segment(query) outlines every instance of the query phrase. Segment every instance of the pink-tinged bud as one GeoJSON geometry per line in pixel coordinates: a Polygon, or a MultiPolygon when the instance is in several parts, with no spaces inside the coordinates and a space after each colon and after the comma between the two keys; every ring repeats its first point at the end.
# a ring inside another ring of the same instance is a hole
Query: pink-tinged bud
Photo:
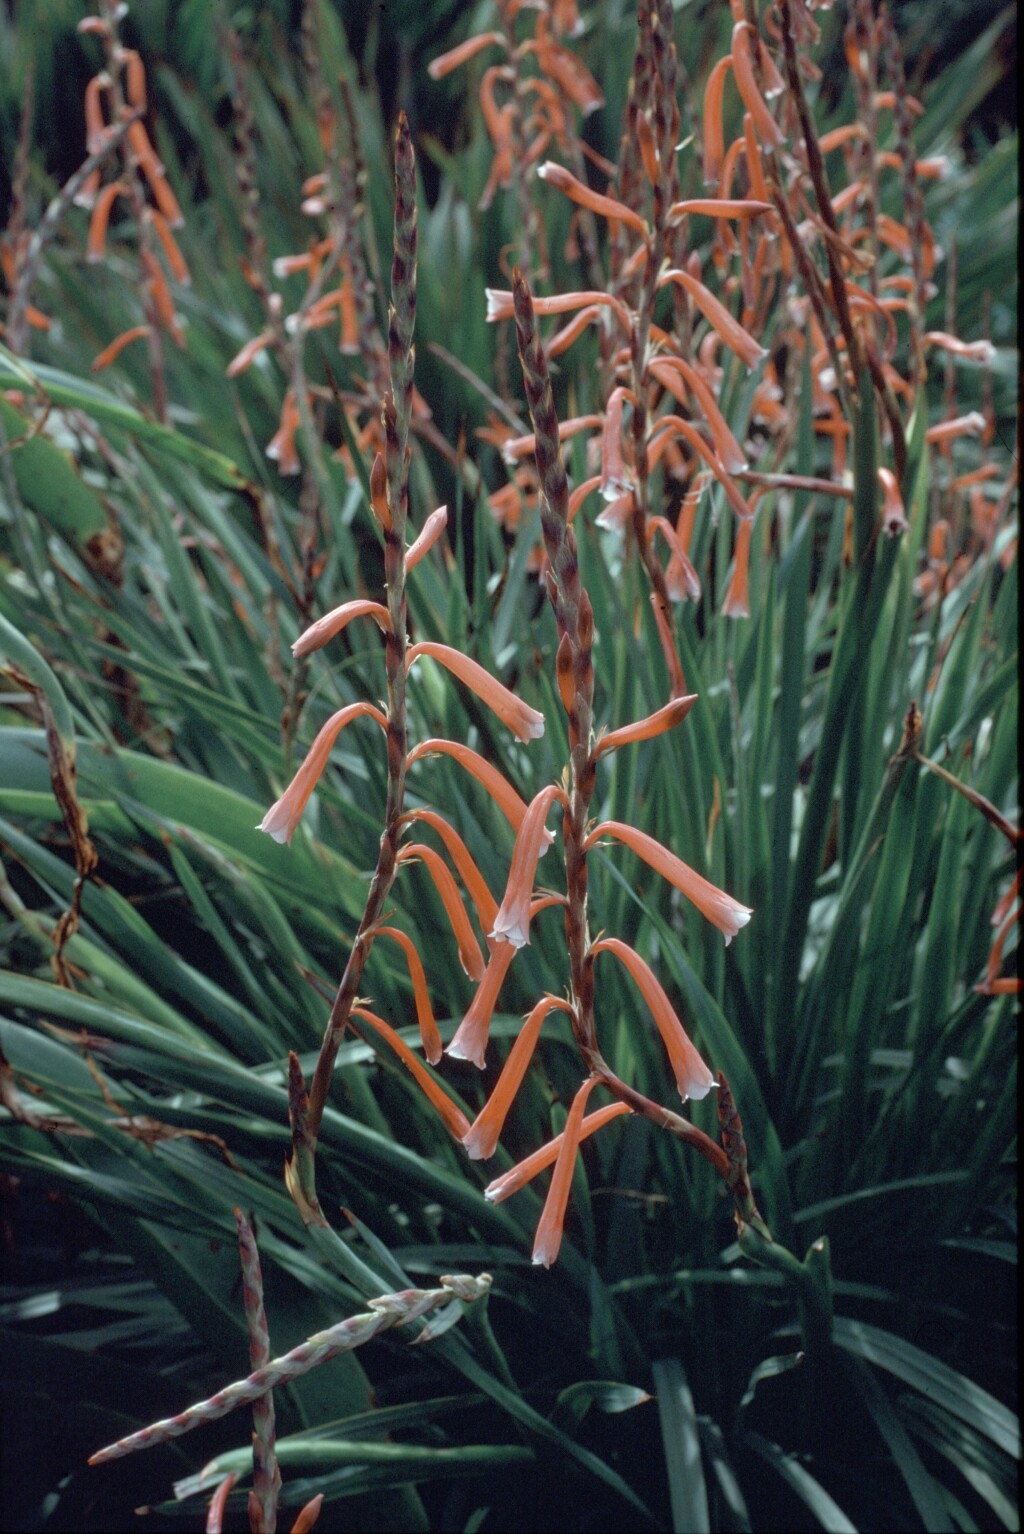
{"type": "Polygon", "coordinates": [[[413,544],[407,549],[405,562],[407,572],[416,566],[430,550],[441,536],[447,525],[448,510],[446,506],[442,506],[430,514],[413,544]]]}
{"type": "Polygon", "coordinates": [[[727,944],[749,921],[753,911],[706,880],[649,835],[623,823],[608,820],[598,825],[585,840],[584,847],[587,851],[603,836],[608,835],[624,844],[677,889],[699,909],[703,915],[723,932],[727,944]]]}
{"type": "Polygon", "coordinates": [[[386,734],[388,725],[385,715],[371,703],[359,702],[342,709],[331,716],[317,734],[301,766],[287,789],[267,812],[257,829],[264,831],[279,843],[289,843],[311,795],[325,768],[338,734],[354,719],[365,715],[375,719],[386,734]]]}
{"type": "Polygon", "coordinates": [[[535,1237],[532,1258],[533,1264],[550,1267],[556,1260],[560,1246],[586,1102],[600,1078],[591,1076],[581,1087],[575,1095],[567,1120],[547,1197],[535,1237]]]}
{"type": "Polygon", "coordinates": [[[407,1067],[453,1137],[461,1141],[469,1129],[469,1121],[393,1028],[382,1019],[362,1006],[352,1006],[351,1014],[369,1025],[378,1035],[384,1039],[407,1067]]]}
{"type": "MultiPolygon", "coordinates": [[[[511,1196],[556,1160],[563,1142],[561,1133],[548,1143],[491,1183],[484,1191],[485,1198],[491,1203],[499,1203],[511,1196]]],[[[578,1139],[579,1144],[611,1120],[634,1111],[624,1103],[617,1102],[601,1108],[583,1119],[578,1139]]]]}
{"type": "Polygon", "coordinates": [[[464,1148],[471,1159],[489,1159],[495,1152],[505,1119],[521,1084],[536,1045],[542,1022],[554,1008],[573,1014],[568,1002],[549,994],[536,1004],[526,1019],[515,1041],[490,1098],[463,1139],[464,1148]]]}
{"type": "Polygon", "coordinates": [[[898,483],[892,471],[882,466],[878,471],[878,477],[883,489],[883,528],[890,537],[907,531],[908,523],[903,502],[898,483]]]}
{"type": "Polygon", "coordinates": [[[605,951],[613,953],[627,970],[638,987],[651,1013],[666,1048],[681,1099],[703,1100],[715,1085],[714,1077],[687,1035],[665,991],[651,969],[636,951],[616,938],[607,938],[592,944],[592,955],[605,951]]]}
{"type": "Polygon", "coordinates": [[[544,822],[555,799],[565,800],[564,791],[556,784],[542,789],[531,802],[516,839],[504,900],[497,914],[490,936],[495,942],[506,942],[517,948],[529,943],[530,903],[538,859],[546,849],[544,822]]]}
{"type": "Polygon", "coordinates": [[[697,699],[698,694],[690,694],[672,701],[651,715],[634,723],[602,735],[595,746],[593,754],[594,759],[623,746],[656,737],[674,727],[684,720],[697,699]]]}
{"type": "Polygon", "coordinates": [[[544,719],[541,713],[527,705],[476,662],[453,648],[439,643],[425,641],[411,646],[407,652],[406,665],[408,670],[419,657],[424,655],[435,659],[467,686],[511,729],[518,739],[524,743],[542,736],[544,732],[544,719]]]}
{"type": "Polygon", "coordinates": [[[327,613],[307,629],[290,648],[297,659],[324,646],[356,618],[368,616],[374,619],[384,633],[391,632],[391,622],[387,609],[379,603],[365,599],[356,599],[343,604],[327,613]]]}

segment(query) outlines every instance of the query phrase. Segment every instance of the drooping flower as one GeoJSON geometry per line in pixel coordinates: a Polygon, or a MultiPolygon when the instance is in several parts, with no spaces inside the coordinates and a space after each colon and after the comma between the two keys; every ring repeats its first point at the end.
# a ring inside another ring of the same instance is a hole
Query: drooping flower
{"type": "Polygon", "coordinates": [[[455,1139],[462,1141],[470,1126],[466,1117],[393,1028],[378,1016],[361,1005],[352,1006],[351,1014],[368,1024],[386,1041],[410,1071],[421,1089],[442,1118],[445,1126],[455,1139]]]}
{"type": "Polygon", "coordinates": [[[614,821],[607,821],[599,824],[585,839],[584,848],[588,851],[603,835],[611,836],[628,847],[673,885],[700,910],[703,915],[723,932],[727,946],[738,931],[750,921],[752,910],[706,880],[649,835],[629,825],[614,821]]]}
{"type": "Polygon", "coordinates": [[[402,818],[404,822],[417,821],[430,825],[441,838],[472,900],[484,931],[490,930],[496,918],[498,909],[497,904],[466,844],[453,826],[438,813],[425,807],[405,812],[402,818]]]}
{"type": "Polygon", "coordinates": [[[883,526],[886,533],[891,536],[907,531],[908,523],[899,485],[893,472],[885,467],[879,467],[878,476],[883,492],[883,526]]]}
{"type": "Polygon", "coordinates": [[[322,647],[335,637],[354,619],[364,616],[371,616],[384,632],[391,632],[391,621],[387,610],[382,604],[366,599],[355,599],[340,605],[323,616],[302,633],[291,647],[296,658],[302,657],[322,647]]]}
{"type": "Polygon", "coordinates": [[[308,801],[325,767],[338,734],[354,719],[365,715],[374,719],[386,733],[388,728],[387,718],[378,708],[367,702],[356,702],[334,713],[320,729],[298,771],[285,791],[267,812],[258,828],[280,843],[290,842],[308,801]]]}
{"type": "Polygon", "coordinates": [[[565,794],[559,785],[549,785],[540,791],[531,802],[517,836],[504,899],[495,919],[490,935],[497,943],[506,942],[515,948],[529,943],[530,904],[538,860],[546,848],[544,836],[546,818],[555,799],[565,800],[565,794]]]}
{"type": "Polygon", "coordinates": [[[557,1009],[572,1013],[569,1002],[548,994],[535,1005],[525,1020],[488,1101],[463,1138],[463,1146],[471,1159],[487,1159],[494,1155],[505,1119],[521,1084],[536,1045],[542,1023],[552,1010],[557,1009]]]}
{"type": "Polygon", "coordinates": [[[442,1054],[441,1040],[430,1001],[426,977],[421,958],[410,936],[399,929],[389,926],[381,926],[374,929],[377,936],[387,936],[398,942],[405,954],[413,986],[418,1025],[426,1059],[432,1064],[437,1064],[442,1054]]]}
{"type": "Polygon", "coordinates": [[[594,192],[563,167],[552,161],[546,161],[538,169],[537,174],[540,179],[547,181],[580,205],[612,221],[620,222],[642,234],[647,234],[647,225],[641,216],[625,204],[614,198],[594,192]]]}
{"type": "Polygon", "coordinates": [[[401,847],[397,857],[399,863],[419,860],[424,863],[443,903],[457,941],[460,962],[465,973],[476,982],[484,975],[484,960],[454,879],[438,853],[426,844],[414,843],[401,847]]]}
{"type": "Polygon", "coordinates": [[[489,945],[489,957],[473,999],[446,1051],[453,1058],[469,1061],[483,1070],[490,1023],[501,987],[517,950],[510,943],[493,943],[489,945]]]}
{"type": "Polygon", "coordinates": [[[534,1264],[549,1267],[556,1261],[562,1238],[564,1223],[586,1103],[593,1089],[599,1083],[600,1077],[590,1076],[575,1094],[567,1120],[547,1197],[535,1236],[532,1258],[534,1264]]]}
{"type": "Polygon", "coordinates": [[[631,975],[649,1008],[667,1051],[681,1099],[703,1100],[715,1085],[714,1077],[687,1035],[663,987],[646,962],[633,948],[616,938],[603,938],[591,946],[593,956],[605,950],[615,955],[631,975]]]}
{"type": "Polygon", "coordinates": [[[749,560],[752,522],[749,518],[739,520],[735,545],[733,571],[722,607],[723,615],[733,618],[750,616],[749,594],[749,560]]]}
{"type": "Polygon", "coordinates": [[[422,654],[435,659],[473,691],[513,732],[519,740],[525,743],[544,734],[544,719],[542,714],[525,703],[488,673],[481,665],[452,647],[431,641],[424,641],[408,647],[406,661],[407,671],[422,654]]]}
{"type": "MultiPolygon", "coordinates": [[[[440,738],[430,738],[418,743],[409,753],[406,760],[407,767],[424,758],[435,755],[449,755],[481,783],[515,831],[519,830],[528,808],[526,803],[496,767],[463,743],[440,738]]],[[[547,832],[550,841],[554,840],[553,834],[547,832]]]]}
{"type": "Polygon", "coordinates": [[[689,272],[682,269],[672,268],[662,273],[659,279],[659,287],[671,282],[685,289],[709,323],[729,348],[751,369],[766,355],[766,351],[732,315],[707,287],[689,272]]]}
{"type": "Polygon", "coordinates": [[[672,728],[683,720],[697,700],[698,694],[690,694],[673,700],[654,713],[641,720],[602,735],[596,743],[593,754],[595,760],[602,755],[626,745],[655,737],[672,728]]]}

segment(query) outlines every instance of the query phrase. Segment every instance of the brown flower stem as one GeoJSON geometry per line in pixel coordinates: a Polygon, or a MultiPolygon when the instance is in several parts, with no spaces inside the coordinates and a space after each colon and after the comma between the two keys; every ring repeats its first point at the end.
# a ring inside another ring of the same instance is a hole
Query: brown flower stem
{"type": "MultiPolygon", "coordinates": [[[[276,1534],[277,1501],[281,1486],[281,1476],[275,1453],[275,1414],[272,1391],[268,1390],[266,1394],[252,1401],[253,1431],[253,1493],[259,1508],[259,1523],[263,1534],[276,1534]]],[[[234,1209],[243,1281],[243,1299],[249,1338],[250,1363],[254,1371],[265,1368],[271,1361],[270,1341],[264,1302],[260,1259],[253,1230],[240,1209],[234,1209]]]]}
{"type": "Polygon", "coordinates": [[[404,805],[407,744],[406,691],[407,616],[405,590],[406,526],[408,506],[409,440],[414,360],[413,335],[416,305],[416,186],[415,157],[408,123],[403,112],[396,132],[394,248],[388,346],[391,390],[383,405],[389,525],[385,530],[385,574],[390,625],[385,652],[388,689],[387,788],[384,829],[364,911],[330,1013],[313,1078],[304,1124],[309,1156],[297,1170],[307,1200],[314,1198],[313,1167],[317,1138],[338,1050],[396,871],[404,805]]]}
{"type": "MultiPolygon", "coordinates": [[[[831,199],[827,173],[816,130],[803,87],[793,34],[789,0],[782,0],[779,9],[787,83],[799,117],[807,158],[807,163],[821,218],[832,233],[839,237],[839,231],[831,199]]],[[[862,363],[858,333],[854,327],[842,268],[831,241],[825,240],[825,248],[834,307],[847,344],[848,354],[855,378],[859,375],[862,363]]]]}
{"type": "Polygon", "coordinates": [[[560,447],[559,428],[545,355],[536,325],[530,290],[518,267],[512,276],[517,337],[527,397],[535,435],[535,456],[541,488],[540,508],[542,532],[549,565],[548,592],[555,614],[561,645],[567,646],[571,665],[572,699],[569,714],[570,754],[569,802],[562,821],[567,888],[566,928],[575,1033],[583,1054],[597,1049],[594,1016],[594,993],[587,911],[587,865],[584,844],[596,774],[591,757],[593,727],[592,606],[580,579],[575,534],[568,521],[568,488],[560,447]]]}

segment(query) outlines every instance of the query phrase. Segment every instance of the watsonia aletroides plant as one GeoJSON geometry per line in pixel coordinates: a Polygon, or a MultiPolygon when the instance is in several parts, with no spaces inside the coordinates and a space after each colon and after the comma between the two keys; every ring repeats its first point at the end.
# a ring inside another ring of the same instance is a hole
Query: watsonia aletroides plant
{"type": "Polygon", "coordinates": [[[293,1147],[288,1183],[309,1225],[326,1226],[315,1192],[315,1148],[339,1044],[347,1027],[367,1028],[399,1054],[471,1158],[491,1156],[546,1017],[555,1009],[567,1013],[587,1074],[571,1105],[565,1132],[487,1188],[488,1198],[502,1200],[553,1162],[556,1166],[534,1245],[534,1261],[550,1265],[558,1253],[576,1151],[581,1140],[619,1114],[638,1113],[694,1146],[731,1185],[739,1221],[769,1238],[750,1191],[742,1140],[724,1078],[720,1077],[721,1107],[729,1125],[725,1149],[680,1115],[641,1094],[611,1071],[600,1050],[593,966],[605,954],[624,965],[661,1034],[681,1099],[702,1098],[715,1086],[714,1077],[692,1044],[659,980],[639,953],[615,937],[591,938],[588,916],[588,854],[609,839],[626,846],[670,882],[731,940],[750,918],[750,909],[714,886],[653,838],[622,821],[591,822],[591,806],[601,760],[612,751],[661,733],[683,721],[696,699],[682,695],[649,717],[594,738],[593,608],[580,576],[554,404],[528,286],[517,271],[512,300],[534,434],[549,594],[559,634],[555,681],[569,720],[570,758],[561,781],[544,786],[527,806],[497,769],[460,742],[431,739],[408,747],[405,692],[410,667],[431,658],[474,691],[523,742],[543,733],[544,719],[467,655],[445,644],[407,640],[405,577],[444,528],[444,510],[432,513],[419,537],[407,546],[409,425],[412,389],[416,234],[414,153],[406,119],[401,118],[396,138],[396,208],[389,337],[390,388],[381,409],[386,453],[376,458],[370,480],[373,509],[384,539],[386,600],[349,600],[314,623],[293,646],[298,657],[324,646],[356,618],[371,617],[384,634],[388,688],[387,714],[369,702],[349,704],[326,722],[292,782],[265,817],[261,827],[282,842],[290,839],[340,730],[360,716],[370,716],[387,736],[388,786],[380,848],[363,915],[334,999],[309,1094],[293,1057],[291,1071],[293,1147]],[[383,922],[386,898],[402,865],[419,860],[433,879],[452,925],[463,970],[478,983],[476,993],[447,1049],[450,1055],[483,1067],[490,1023],[505,977],[537,914],[554,906],[564,913],[568,971],[566,996],[542,996],[528,1016],[489,1101],[472,1125],[395,1031],[358,998],[373,942],[382,935],[399,943],[410,967],[424,1052],[434,1065],[442,1054],[421,958],[407,935],[383,922]],[[477,776],[517,831],[504,899],[499,906],[455,827],[434,809],[405,809],[405,772],[423,754],[444,753],[477,776]],[[556,802],[561,807],[566,893],[534,892],[539,859],[553,839],[545,824],[556,802]],[[431,846],[406,838],[420,824],[435,830],[462,880],[486,936],[486,961],[449,865],[431,846]],[[614,1100],[587,1115],[588,1100],[599,1086],[614,1100]]]}

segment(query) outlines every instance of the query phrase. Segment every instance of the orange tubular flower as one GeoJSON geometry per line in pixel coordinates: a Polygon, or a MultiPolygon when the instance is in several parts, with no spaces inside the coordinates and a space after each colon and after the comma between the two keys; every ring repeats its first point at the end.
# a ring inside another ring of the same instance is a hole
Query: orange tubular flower
{"type": "Polygon", "coordinates": [[[740,520],[735,544],[733,573],[728,586],[722,609],[724,615],[732,618],[749,617],[750,613],[749,598],[749,558],[752,523],[750,519],[740,520]]]}
{"type": "Polygon", "coordinates": [[[538,177],[550,183],[580,205],[611,221],[621,222],[642,235],[647,234],[647,226],[642,217],[626,205],[613,198],[595,192],[581,182],[566,169],[551,161],[545,161],[537,170],[538,177]]]}
{"type": "Polygon", "coordinates": [[[607,501],[615,500],[630,490],[622,455],[622,419],[624,403],[628,397],[635,405],[635,398],[632,391],[623,386],[618,386],[612,392],[608,400],[602,430],[601,446],[602,458],[601,495],[607,501]]]}
{"type": "Polygon", "coordinates": [[[406,661],[407,671],[419,657],[425,655],[436,660],[473,691],[513,732],[523,744],[544,734],[544,718],[540,712],[527,705],[476,662],[451,647],[436,642],[424,641],[408,647],[406,661]]]}
{"type": "Polygon", "coordinates": [[[271,332],[265,331],[248,341],[232,360],[226,369],[226,376],[232,378],[247,370],[257,355],[269,345],[273,339],[271,332]]]}
{"type": "Polygon", "coordinates": [[[701,594],[701,584],[697,572],[676,533],[675,529],[666,517],[660,516],[648,518],[648,535],[651,540],[660,531],[671,549],[671,557],[666,574],[666,587],[672,600],[683,601],[688,600],[699,601],[701,594]]]}
{"type": "Polygon", "coordinates": [[[922,339],[923,347],[938,346],[957,357],[989,364],[995,360],[996,350],[991,341],[983,340],[967,343],[944,332],[933,331],[925,333],[922,339]]]}
{"type": "Polygon", "coordinates": [[[489,931],[497,915],[497,905],[476,863],[458,832],[437,812],[427,809],[415,809],[405,813],[402,818],[404,822],[418,821],[430,825],[441,838],[470,895],[484,931],[489,931]]]}
{"type": "Polygon", "coordinates": [[[132,342],[150,336],[150,327],[144,323],[130,328],[119,335],[100,352],[91,365],[91,371],[95,373],[103,370],[113,362],[124,348],[132,342]]]}
{"type": "Polygon", "coordinates": [[[162,213],[155,209],[149,209],[148,215],[158,236],[174,280],[183,286],[189,286],[191,282],[190,272],[180,249],[171,231],[170,225],[162,213]]]}
{"type": "MultiPolygon", "coordinates": [[[[491,1203],[499,1203],[511,1196],[557,1159],[563,1142],[562,1133],[493,1182],[484,1191],[485,1198],[491,1203]]],[[[626,1103],[617,1102],[601,1108],[583,1119],[578,1138],[580,1143],[613,1119],[633,1111],[626,1103]]]]}
{"type": "Polygon", "coordinates": [[[745,520],[753,514],[751,509],[714,453],[693,424],[673,414],[658,418],[650,447],[663,435],[670,432],[683,437],[698,453],[721,484],[737,516],[745,520]]]}
{"type": "Polygon", "coordinates": [[[703,178],[705,186],[717,186],[720,181],[724,156],[723,107],[725,78],[733,63],[732,58],[728,54],[712,69],[705,86],[703,117],[704,153],[703,158],[703,178]]]}
{"type": "Polygon", "coordinates": [[[493,44],[501,45],[504,41],[503,35],[496,31],[477,35],[434,59],[428,66],[428,73],[431,79],[437,81],[472,58],[486,47],[493,44]]]}
{"type": "Polygon", "coordinates": [[[488,1101],[463,1139],[464,1148],[471,1159],[489,1159],[496,1150],[505,1119],[519,1089],[536,1045],[542,1023],[552,1010],[559,1009],[573,1015],[569,1002],[548,994],[536,1004],[525,1020],[488,1101]]]}
{"type": "Polygon", "coordinates": [[[671,269],[662,273],[658,282],[659,288],[671,281],[684,288],[712,327],[729,348],[744,362],[748,369],[754,368],[767,353],[765,349],[747,332],[716,297],[698,280],[688,272],[680,269],[671,269]]]}
{"type": "Polygon", "coordinates": [[[675,375],[679,375],[697,398],[711,431],[716,453],[726,471],[730,474],[740,473],[748,467],[748,461],[723,416],[711,389],[700,373],[681,357],[666,356],[653,359],[648,366],[648,372],[664,385],[681,404],[689,404],[686,394],[675,375]]]}
{"type": "Polygon", "coordinates": [[[651,593],[650,600],[670,680],[670,694],[673,699],[678,699],[687,694],[685,679],[675,646],[670,620],[657,591],[651,593]]]}
{"type": "Polygon", "coordinates": [[[402,847],[397,854],[397,863],[420,861],[426,866],[444,906],[456,938],[461,966],[470,979],[479,982],[484,973],[485,967],[479,945],[471,927],[464,903],[449,869],[436,851],[425,844],[413,843],[402,847]]]}
{"type": "Polygon", "coordinates": [[[731,53],[736,83],[745,106],[751,115],[761,143],[767,146],[778,147],[782,142],[782,135],[759,90],[755,76],[749,23],[741,21],[733,28],[731,53]]]}
{"type": "Polygon", "coordinates": [[[532,799],[516,839],[504,900],[496,916],[490,936],[495,942],[503,942],[517,948],[529,943],[530,904],[537,864],[546,847],[544,839],[545,820],[555,799],[565,800],[564,792],[558,784],[545,787],[532,799]]]}
{"type": "Polygon", "coordinates": [[[580,1137],[584,1111],[587,1100],[600,1078],[591,1075],[583,1084],[575,1095],[567,1120],[547,1197],[535,1237],[532,1258],[534,1264],[549,1267],[556,1261],[561,1242],[568,1200],[580,1137]]]}
{"type": "Polygon", "coordinates": [[[666,732],[683,721],[698,698],[698,694],[690,694],[680,698],[674,699],[651,715],[641,720],[602,735],[597,742],[592,754],[595,761],[602,755],[626,745],[653,738],[666,732]]]}
{"type": "Polygon", "coordinates": [[[927,429],[926,434],[926,441],[932,444],[950,441],[966,435],[978,436],[985,428],[985,417],[979,412],[973,411],[965,415],[949,420],[927,429]]]}
{"type": "Polygon", "coordinates": [[[407,768],[423,758],[435,755],[449,755],[477,779],[495,802],[514,830],[518,832],[527,811],[527,804],[494,766],[469,747],[461,743],[440,738],[429,738],[416,745],[409,753],[406,760],[407,768]]]}
{"type": "Polygon", "coordinates": [[[908,523],[903,502],[898,483],[892,471],[881,466],[878,470],[878,478],[883,488],[883,528],[888,535],[894,536],[907,530],[908,523]]]}
{"type": "Polygon", "coordinates": [[[447,526],[448,511],[446,506],[442,506],[430,514],[413,544],[407,548],[405,562],[407,572],[420,562],[439,539],[447,526]]]}
{"type": "Polygon", "coordinates": [[[490,1023],[502,985],[517,950],[512,944],[491,942],[489,946],[489,958],[472,1001],[446,1051],[452,1058],[466,1060],[483,1070],[490,1023]]]}
{"type": "Polygon", "coordinates": [[[374,718],[386,734],[388,725],[385,715],[369,702],[356,702],[334,713],[319,731],[302,764],[289,786],[267,812],[257,829],[264,831],[281,844],[290,842],[308,801],[325,768],[338,734],[354,719],[365,715],[374,718]]]}
{"type": "Polygon", "coordinates": [[[115,181],[104,186],[96,199],[90,221],[86,258],[90,264],[104,261],[106,253],[106,234],[113,205],[119,195],[127,195],[128,189],[122,181],[115,181]]]}
{"type": "Polygon", "coordinates": [[[605,950],[614,954],[628,971],[639,989],[651,1013],[666,1048],[682,1101],[704,1099],[716,1084],[711,1072],[688,1037],[665,991],[651,969],[635,950],[616,938],[607,938],[594,943],[590,949],[593,956],[605,950]]]}
{"type": "Polygon", "coordinates": [[[723,932],[727,944],[749,921],[753,911],[706,880],[650,836],[628,825],[613,820],[599,824],[584,841],[584,848],[589,851],[602,836],[608,835],[627,846],[694,904],[704,916],[723,932]]]}
{"type": "Polygon", "coordinates": [[[770,202],[751,199],[709,199],[689,199],[672,204],[669,210],[669,221],[674,224],[689,214],[699,214],[718,219],[743,219],[774,211],[770,202]]]}
{"type": "MultiPolygon", "coordinates": [[[[611,307],[620,319],[627,334],[631,333],[632,321],[629,311],[621,301],[612,295],[596,290],[590,290],[533,298],[534,313],[540,317],[574,311],[589,305],[611,307]]],[[[485,293],[487,302],[486,321],[492,323],[514,318],[513,295],[511,291],[486,288],[485,293]]]]}
{"type": "Polygon", "coordinates": [[[382,604],[366,599],[356,599],[343,604],[327,613],[304,631],[291,647],[296,658],[300,658],[322,647],[342,631],[354,619],[364,616],[372,617],[384,633],[391,632],[391,621],[387,610],[382,604]]]}
{"type": "Polygon", "coordinates": [[[382,926],[375,929],[375,936],[387,936],[397,941],[402,948],[406,958],[413,986],[419,1031],[427,1060],[432,1064],[437,1064],[442,1054],[442,1045],[430,1002],[425,973],[421,959],[413,941],[409,935],[394,927],[382,926]]]}
{"type": "Polygon", "coordinates": [[[378,1016],[362,1006],[356,1005],[351,1008],[351,1015],[369,1024],[389,1045],[407,1067],[426,1096],[441,1117],[446,1127],[456,1140],[461,1140],[470,1128],[467,1117],[447,1095],[393,1028],[378,1016]]]}
{"type": "Polygon", "coordinates": [[[283,399],[279,428],[265,450],[267,457],[277,462],[280,474],[298,474],[301,469],[301,462],[295,446],[295,436],[300,423],[300,415],[292,390],[288,388],[283,399]]]}

